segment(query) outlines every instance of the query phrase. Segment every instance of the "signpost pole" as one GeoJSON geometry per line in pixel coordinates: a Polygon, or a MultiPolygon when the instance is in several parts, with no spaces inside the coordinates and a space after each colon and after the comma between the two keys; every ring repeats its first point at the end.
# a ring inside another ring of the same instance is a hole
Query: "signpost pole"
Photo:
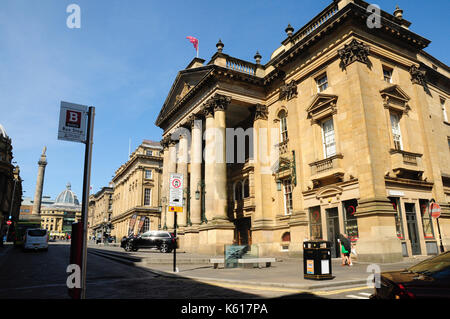
{"type": "Polygon", "coordinates": [[[440,243],[440,250],[442,254],[444,251],[444,247],[442,241],[441,231],[440,229],[439,218],[436,218],[439,235],[440,243]]]}
{"type": "Polygon", "coordinates": [[[87,236],[88,212],[89,190],[90,180],[91,166],[92,152],[93,136],[93,132],[95,112],[95,107],[89,107],[88,116],[87,132],[85,144],[85,158],[83,180],[82,210],[82,223],[83,227],[82,244],[82,263],[81,294],[81,299],[86,299],[86,277],[87,255],[87,236]]]}
{"type": "Polygon", "coordinates": [[[177,244],[176,240],[177,236],[177,213],[175,210],[174,215],[174,229],[175,245],[173,251],[173,272],[177,272],[176,265],[176,248],[177,244]]]}

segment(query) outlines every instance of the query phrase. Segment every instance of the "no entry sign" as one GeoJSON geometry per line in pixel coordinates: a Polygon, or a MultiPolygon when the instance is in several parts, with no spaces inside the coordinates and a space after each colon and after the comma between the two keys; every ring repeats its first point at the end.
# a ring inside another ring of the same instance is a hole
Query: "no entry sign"
{"type": "Polygon", "coordinates": [[[441,214],[441,210],[440,205],[434,202],[435,203],[431,203],[430,208],[430,212],[432,217],[435,218],[439,218],[441,214]]]}
{"type": "Polygon", "coordinates": [[[169,206],[175,208],[171,210],[168,211],[173,211],[178,212],[181,211],[175,207],[180,207],[180,209],[183,205],[183,175],[181,174],[171,173],[170,175],[169,198],[169,206]]]}

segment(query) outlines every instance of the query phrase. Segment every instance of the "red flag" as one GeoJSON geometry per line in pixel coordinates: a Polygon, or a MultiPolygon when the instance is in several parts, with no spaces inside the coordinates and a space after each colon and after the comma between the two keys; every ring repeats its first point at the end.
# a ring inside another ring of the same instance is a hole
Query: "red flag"
{"type": "Polygon", "coordinates": [[[190,36],[187,36],[187,39],[193,44],[195,49],[198,50],[198,43],[199,43],[198,39],[195,38],[190,36]]]}

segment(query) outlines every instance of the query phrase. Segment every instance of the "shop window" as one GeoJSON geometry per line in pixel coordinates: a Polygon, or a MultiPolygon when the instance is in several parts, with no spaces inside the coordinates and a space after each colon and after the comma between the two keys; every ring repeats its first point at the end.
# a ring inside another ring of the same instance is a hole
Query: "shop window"
{"type": "Polygon", "coordinates": [[[402,240],[404,239],[403,224],[401,214],[401,210],[399,198],[389,197],[389,199],[391,202],[395,211],[397,212],[395,217],[396,225],[396,229],[397,237],[402,240]]]}
{"type": "Polygon", "coordinates": [[[315,206],[317,207],[313,207],[309,208],[310,220],[310,228],[311,240],[314,240],[323,239],[322,230],[322,223],[321,219],[320,206],[315,206]]]}
{"type": "Polygon", "coordinates": [[[429,201],[427,200],[421,200],[423,199],[419,200],[421,214],[423,227],[424,237],[427,239],[434,239],[434,233],[433,229],[432,218],[429,209],[429,201]]]}
{"type": "Polygon", "coordinates": [[[348,235],[349,239],[353,241],[358,239],[359,236],[358,229],[357,219],[355,215],[357,209],[358,203],[356,199],[352,200],[348,200],[343,202],[345,214],[344,215],[344,223],[345,233],[348,235]]]}

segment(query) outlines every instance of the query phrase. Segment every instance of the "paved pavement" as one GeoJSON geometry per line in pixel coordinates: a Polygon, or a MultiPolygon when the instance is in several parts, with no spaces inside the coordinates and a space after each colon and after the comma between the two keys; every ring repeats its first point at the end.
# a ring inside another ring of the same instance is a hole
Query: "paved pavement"
{"type": "MultiPolygon", "coordinates": [[[[145,250],[133,253],[127,253],[117,247],[106,247],[90,245],[88,253],[87,299],[178,299],[182,300],[203,299],[251,299],[272,298],[295,299],[367,299],[373,290],[365,285],[369,274],[366,272],[368,264],[357,263],[352,267],[341,267],[338,260],[333,261],[333,272],[335,279],[317,282],[303,279],[301,259],[283,259],[269,268],[256,268],[214,269],[207,261],[211,256],[189,254],[181,252],[177,256],[179,272],[172,272],[172,262],[173,254],[163,254],[157,251],[145,250]]],[[[68,299],[66,283],[67,277],[66,269],[69,262],[69,243],[51,243],[48,252],[24,252],[9,245],[0,249],[0,299],[68,299]]],[[[407,260],[402,263],[380,265],[382,271],[401,269],[418,262],[418,260],[407,260]]]]}
{"type": "Polygon", "coordinates": [[[277,258],[277,262],[273,263],[271,267],[253,268],[240,268],[224,269],[223,265],[216,269],[207,262],[210,258],[222,256],[210,256],[177,252],[177,264],[178,272],[173,272],[173,254],[162,254],[154,250],[147,249],[128,253],[118,247],[110,246],[100,246],[92,245],[92,249],[107,258],[111,256],[119,260],[123,258],[125,263],[147,269],[157,274],[167,277],[181,277],[211,284],[215,283],[242,284],[249,286],[272,288],[290,288],[296,291],[301,290],[321,290],[334,289],[338,287],[367,286],[367,280],[372,273],[370,269],[378,269],[384,271],[401,270],[413,265],[429,257],[419,256],[415,258],[405,258],[403,262],[388,264],[378,264],[364,263],[355,261],[352,267],[347,266],[343,267],[340,259],[332,259],[332,269],[333,279],[320,281],[304,279],[303,272],[303,258],[277,258]]]}

